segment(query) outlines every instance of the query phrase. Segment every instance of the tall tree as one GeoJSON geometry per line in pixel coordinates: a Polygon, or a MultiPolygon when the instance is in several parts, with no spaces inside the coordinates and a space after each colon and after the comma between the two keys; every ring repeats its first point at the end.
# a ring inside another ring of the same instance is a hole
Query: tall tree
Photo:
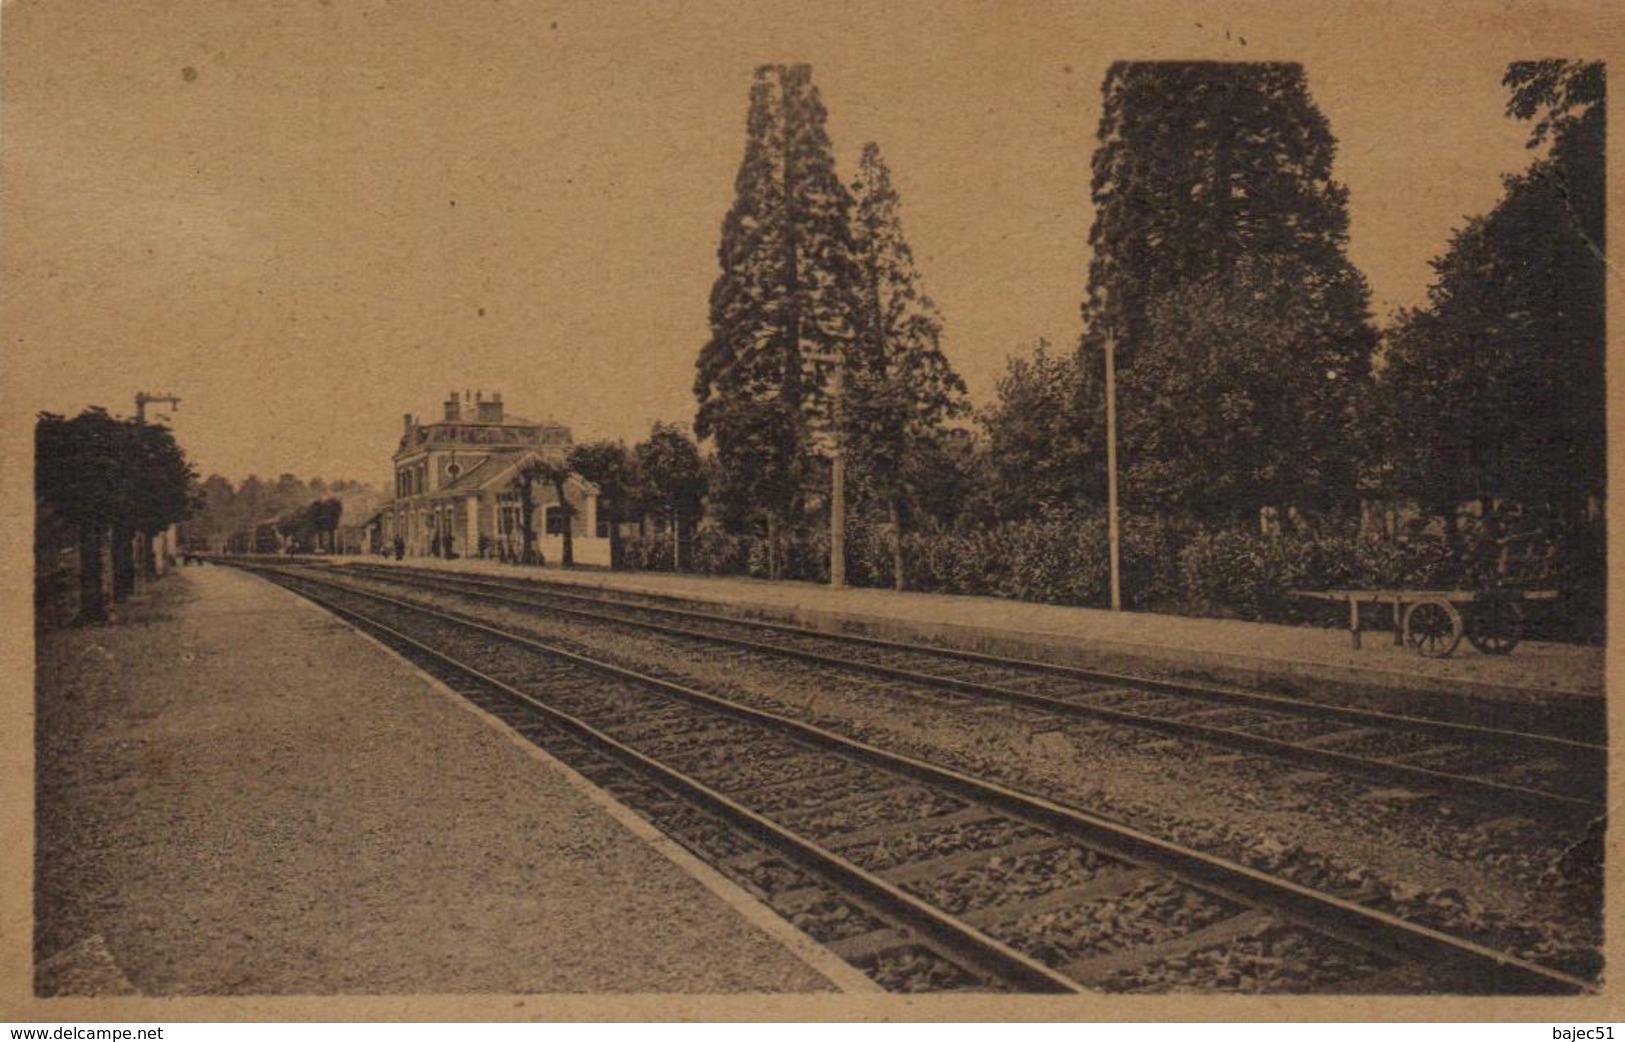
{"type": "Polygon", "coordinates": [[[900,201],[877,144],[866,143],[852,188],[853,205],[852,224],[861,310],[857,340],[846,354],[846,383],[839,406],[839,436],[862,481],[883,504],[892,533],[893,585],[900,590],[904,584],[901,539],[905,506],[924,475],[914,464],[933,448],[946,421],[966,412],[964,381],[954,371],[940,348],[942,321],[935,302],[925,294],[900,220],[900,201]]]}
{"type": "Polygon", "coordinates": [[[264,520],[270,512],[268,504],[268,491],[265,484],[255,474],[251,474],[238,486],[235,504],[240,512],[238,518],[241,530],[247,537],[251,538],[255,525],[264,520]]]}
{"type": "Polygon", "coordinates": [[[598,515],[608,526],[612,564],[619,564],[621,558],[619,524],[626,516],[629,496],[633,480],[631,455],[622,441],[600,440],[574,445],[568,458],[569,468],[598,487],[598,515]]]}
{"type": "Polygon", "coordinates": [[[736,199],[723,224],[719,255],[721,271],[711,291],[711,337],[698,356],[695,391],[699,404],[695,432],[715,441],[718,463],[726,478],[720,490],[734,514],[753,513],[764,521],[773,544],[786,521],[798,520],[801,492],[813,467],[809,449],[809,419],[821,410],[825,376],[813,355],[840,353],[853,338],[860,306],[854,291],[852,242],[848,225],[849,196],[837,176],[825,125],[827,114],[806,65],[758,67],[751,92],[745,152],[736,180],[736,199]]]}
{"type": "Polygon", "coordinates": [[[706,468],[695,443],[677,425],[658,423],[653,424],[649,438],[635,446],[633,451],[634,487],[631,498],[645,514],[655,514],[667,519],[673,539],[673,569],[681,570],[682,532],[700,518],[707,489],[706,468]]]}
{"type": "Polygon", "coordinates": [[[534,516],[537,503],[536,486],[545,480],[538,466],[527,465],[518,469],[510,483],[510,487],[518,501],[518,517],[522,542],[519,564],[530,565],[541,563],[537,549],[534,516]]]}
{"type": "Polygon", "coordinates": [[[117,419],[94,407],[71,420],[53,414],[41,414],[36,425],[36,495],[39,505],[76,530],[80,562],[80,622],[104,621],[108,614],[103,590],[104,548],[111,538],[114,557],[114,599],[126,596],[134,581],[133,539],[136,533],[154,534],[187,518],[197,505],[193,493],[195,473],[167,427],[117,419]]]}
{"type": "Polygon", "coordinates": [[[1307,405],[1313,403],[1330,374],[1312,363],[1318,315],[1297,292],[1298,276],[1244,259],[1232,272],[1170,290],[1148,309],[1145,337],[1119,384],[1119,400],[1132,406],[1123,410],[1120,431],[1124,502],[1128,509],[1203,522],[1237,525],[1257,520],[1260,508],[1267,505],[1331,506],[1355,488],[1348,418],[1328,422],[1307,405]]]}
{"type": "Polygon", "coordinates": [[[41,414],[36,425],[36,499],[76,531],[80,577],[78,623],[104,622],[108,615],[103,579],[105,566],[104,549],[118,505],[119,465],[117,421],[101,409],[90,409],[71,421],[59,415],[41,414]]]}
{"type": "Polygon", "coordinates": [[[312,506],[315,511],[314,519],[318,529],[325,536],[327,551],[335,554],[338,550],[336,534],[344,513],[344,502],[336,497],[325,497],[312,506]]]}
{"type": "Polygon", "coordinates": [[[1528,145],[1530,149],[1550,148],[1548,155],[1532,169],[1531,175],[1560,181],[1574,210],[1575,223],[1601,255],[1605,252],[1606,154],[1606,71],[1603,63],[1568,60],[1543,60],[1511,62],[1502,83],[1510,89],[1507,114],[1522,121],[1534,120],[1528,145]]]}
{"type": "Polygon", "coordinates": [[[1513,63],[1504,81],[1511,90],[1508,115],[1535,120],[1529,147],[1543,151],[1523,174],[1505,178],[1506,194],[1489,214],[1469,220],[1433,264],[1435,276],[1426,307],[1404,313],[1390,332],[1374,410],[1386,447],[1386,482],[1392,493],[1416,499],[1450,524],[1461,501],[1507,499],[1579,524],[1605,489],[1605,82],[1601,63],[1544,61],[1513,63]]]}
{"type": "Polygon", "coordinates": [[[987,457],[994,485],[991,498],[999,518],[1023,519],[1099,497],[1088,465],[1088,453],[1071,421],[1081,389],[1077,355],[1053,353],[1047,339],[1036,339],[1030,356],[1012,355],[996,387],[998,399],[981,416],[988,443],[987,457]]]}
{"type": "Polygon", "coordinates": [[[236,522],[238,511],[236,491],[229,480],[218,474],[212,474],[203,482],[201,514],[194,524],[198,534],[211,541],[212,548],[218,549],[242,526],[236,522]]]}
{"type": "Polygon", "coordinates": [[[310,499],[310,491],[305,482],[292,473],[282,473],[270,491],[270,496],[275,512],[287,513],[308,503],[310,499]]]}
{"type": "Polygon", "coordinates": [[[572,472],[567,463],[541,457],[528,463],[520,471],[521,477],[527,477],[531,483],[545,483],[553,488],[558,515],[561,519],[561,566],[568,568],[574,567],[573,550],[573,521],[574,509],[566,497],[565,485],[572,472]]]}
{"type": "MultiPolygon", "coordinates": [[[[1333,454],[1314,463],[1328,485],[1306,491],[1318,506],[1354,498],[1350,429],[1356,403],[1367,380],[1376,337],[1369,323],[1367,284],[1347,258],[1347,190],[1331,177],[1336,141],[1310,97],[1302,67],[1293,63],[1125,62],[1109,68],[1091,191],[1096,209],[1079,369],[1087,391],[1079,400],[1079,441],[1092,456],[1103,447],[1104,407],[1100,393],[1105,339],[1113,337],[1119,369],[1129,371],[1153,335],[1151,312],[1170,291],[1231,276],[1245,260],[1256,290],[1269,296],[1262,304],[1291,309],[1302,341],[1275,362],[1317,373],[1299,406],[1316,427],[1329,433],[1314,450],[1333,454]]],[[[1118,402],[1125,420],[1140,404],[1130,395],[1118,402]]],[[[1125,456],[1152,448],[1124,443],[1125,456]]]]}
{"type": "Polygon", "coordinates": [[[192,517],[201,506],[201,492],[196,483],[196,473],[167,426],[130,421],[124,430],[129,441],[128,456],[130,472],[127,476],[129,505],[124,514],[135,531],[143,537],[141,563],[148,578],[157,576],[154,541],[171,526],[192,517]]]}

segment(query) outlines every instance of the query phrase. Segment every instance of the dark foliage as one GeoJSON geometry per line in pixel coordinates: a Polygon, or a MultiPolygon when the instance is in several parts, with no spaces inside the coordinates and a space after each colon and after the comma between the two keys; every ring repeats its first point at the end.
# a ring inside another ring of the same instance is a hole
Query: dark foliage
{"type": "Polygon", "coordinates": [[[1376,478],[1390,494],[1414,499],[1435,514],[1451,517],[1462,500],[1509,501],[1574,528],[1584,525],[1605,489],[1605,400],[1604,119],[1603,71],[1600,65],[1553,61],[1514,64],[1507,75],[1513,116],[1537,120],[1530,144],[1551,148],[1523,174],[1506,179],[1506,195],[1488,215],[1471,219],[1434,263],[1436,278],[1426,307],[1405,313],[1391,332],[1372,412],[1388,466],[1376,478]]]}
{"type": "Polygon", "coordinates": [[[941,447],[945,422],[966,413],[965,385],[939,348],[943,324],[935,302],[925,293],[901,224],[900,199],[876,143],[866,144],[854,184],[852,221],[861,307],[858,338],[846,355],[845,381],[835,425],[850,467],[859,513],[866,499],[892,535],[892,585],[902,589],[905,580],[899,539],[907,517],[923,507],[929,482],[941,476],[941,447]]]}
{"type": "Polygon", "coordinates": [[[1199,490],[1178,496],[1178,509],[1196,518],[1240,516],[1268,505],[1325,507],[1353,501],[1352,427],[1376,338],[1367,319],[1367,284],[1346,258],[1347,190],[1331,177],[1336,140],[1310,97],[1302,66],[1289,63],[1137,62],[1114,64],[1107,74],[1092,189],[1096,208],[1075,421],[1070,441],[1055,452],[1092,477],[1100,472],[1104,443],[1103,356],[1107,336],[1116,344],[1124,450],[1158,485],[1138,490],[1125,481],[1125,501],[1142,494],[1170,508],[1169,490],[1187,484],[1199,490]],[[1176,378],[1184,355],[1206,360],[1209,370],[1230,376],[1230,405],[1209,403],[1210,419],[1231,407],[1248,413],[1286,382],[1296,388],[1302,465],[1298,481],[1281,470],[1262,474],[1242,453],[1206,460],[1194,470],[1188,446],[1169,453],[1169,440],[1133,440],[1155,421],[1136,422],[1137,410],[1164,417],[1196,402],[1176,378]],[[1198,328],[1183,328],[1168,309],[1205,312],[1208,319],[1198,328]],[[1159,355],[1153,370],[1130,377],[1145,355],[1159,355]],[[1248,387],[1248,374],[1273,374],[1268,386],[1248,387]],[[1224,311],[1240,303],[1247,315],[1233,322],[1224,311]],[[1216,469],[1237,467],[1254,473],[1212,474],[1216,469]]]}
{"type": "Polygon", "coordinates": [[[114,418],[101,408],[91,408],[72,419],[42,412],[36,424],[36,500],[42,517],[75,530],[78,543],[80,576],[80,620],[90,622],[107,618],[102,581],[104,564],[103,547],[109,540],[113,557],[113,594],[121,600],[133,589],[137,562],[133,544],[137,535],[149,539],[190,516],[196,508],[195,472],[167,426],[114,418]]]}
{"type": "Polygon", "coordinates": [[[665,541],[672,555],[670,567],[680,566],[682,540],[703,514],[708,486],[706,467],[693,440],[679,426],[655,422],[648,439],[635,445],[632,455],[630,500],[635,510],[644,516],[657,518],[667,526],[668,537],[665,541]]]}
{"type": "Polygon", "coordinates": [[[824,109],[807,65],[759,67],[751,93],[745,153],[736,181],[736,199],[723,224],[719,255],[721,270],[711,294],[711,338],[699,355],[695,390],[699,405],[695,432],[714,441],[722,479],[714,494],[732,503],[735,513],[758,513],[775,531],[798,513],[809,460],[810,418],[822,410],[824,373],[811,355],[843,352],[855,335],[859,307],[848,213],[851,199],[835,174],[824,109]]]}

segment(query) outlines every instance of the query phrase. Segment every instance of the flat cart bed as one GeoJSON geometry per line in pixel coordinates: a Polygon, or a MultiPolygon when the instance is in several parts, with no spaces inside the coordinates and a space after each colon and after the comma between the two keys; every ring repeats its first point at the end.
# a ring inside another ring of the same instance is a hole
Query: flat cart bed
{"type": "Polygon", "coordinates": [[[1348,604],[1352,648],[1362,647],[1360,607],[1364,604],[1389,605],[1393,613],[1395,645],[1408,644],[1424,657],[1447,657],[1453,653],[1464,635],[1475,648],[1487,654],[1507,654],[1521,641],[1524,602],[1557,600],[1560,595],[1556,589],[1528,589],[1517,587],[1491,587],[1480,589],[1338,589],[1319,591],[1291,590],[1289,596],[1348,604]]]}

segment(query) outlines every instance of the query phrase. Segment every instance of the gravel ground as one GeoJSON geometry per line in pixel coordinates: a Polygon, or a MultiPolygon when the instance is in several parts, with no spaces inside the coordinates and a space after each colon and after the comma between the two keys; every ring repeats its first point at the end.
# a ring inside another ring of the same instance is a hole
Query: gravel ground
{"type": "MultiPolygon", "coordinates": [[[[151,588],[118,625],[45,634],[39,645],[35,960],[103,946],[136,989],[150,995],[639,991],[827,991],[829,982],[593,805],[564,779],[336,621],[295,604],[293,596],[240,572],[212,568],[182,573],[151,588]]],[[[73,989],[43,971],[36,983],[42,995],[73,989]]]]}
{"type": "MultiPolygon", "coordinates": [[[[641,572],[517,568],[486,561],[419,558],[405,561],[406,566],[575,585],[592,590],[683,599],[756,615],[797,616],[831,625],[848,623],[883,632],[951,632],[967,645],[982,635],[1051,645],[1056,648],[1081,647],[1093,653],[1123,653],[1182,670],[1238,664],[1246,669],[1293,673],[1351,678],[1362,676],[1403,689],[1417,677],[1450,685],[1500,685],[1532,691],[1604,692],[1603,649],[1525,641],[1511,656],[1486,656],[1465,647],[1450,659],[1426,659],[1392,643],[1388,633],[1368,631],[1361,649],[1355,651],[1336,611],[1326,617],[1338,624],[1323,628],[1068,607],[994,598],[846,587],[839,590],[808,583],[641,572]]],[[[389,564],[378,557],[353,558],[363,564],[389,564]]]]}
{"type": "Polygon", "coordinates": [[[1212,751],[1171,740],[1127,747],[1123,735],[1026,720],[1021,712],[965,712],[920,699],[897,700],[868,678],[847,675],[839,681],[796,663],[707,650],[658,636],[600,629],[433,594],[433,600],[546,634],[556,634],[610,651],[611,657],[695,682],[841,731],[1082,802],[1176,840],[1342,892],[1447,928],[1501,942],[1579,972],[1589,972],[1583,950],[1596,943],[1600,920],[1591,887],[1559,863],[1578,836],[1431,798],[1392,797],[1365,784],[1243,756],[1221,768],[1212,751]],[[1580,948],[1578,964],[1562,952],[1580,948]]]}

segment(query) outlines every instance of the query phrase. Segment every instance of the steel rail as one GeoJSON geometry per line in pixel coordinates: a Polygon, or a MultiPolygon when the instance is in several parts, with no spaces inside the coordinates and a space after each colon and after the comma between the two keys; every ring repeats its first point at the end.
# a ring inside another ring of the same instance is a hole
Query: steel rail
{"type": "MultiPolygon", "coordinates": [[[[521,595],[526,591],[497,584],[500,593],[470,588],[495,585],[414,572],[429,582],[394,581],[401,585],[432,589],[437,586],[456,594],[681,637],[729,645],[760,653],[860,672],[922,686],[995,699],[1062,716],[1094,720],[1216,745],[1310,767],[1327,768],[1443,794],[1543,812],[1590,816],[1603,811],[1605,799],[1574,796],[1294,743],[1237,730],[1136,713],[1131,710],[1089,705],[992,683],[943,676],[895,666],[578,608],[546,604],[521,595]]],[[[1336,718],[1344,722],[1427,732],[1465,744],[1492,738],[1508,745],[1518,742],[1538,743],[1549,755],[1564,754],[1569,758],[1603,748],[1560,739],[1342,709],[1336,718]]],[[[876,638],[857,638],[681,611],[682,616],[789,631],[834,643],[871,643],[876,638]]],[[[1028,662],[955,651],[951,656],[976,655],[976,661],[1012,668],[1028,668],[1028,662]]],[[[1297,712],[1298,702],[1261,696],[1274,704],[1268,710],[1302,716],[1330,715],[1297,712]]],[[[938,649],[882,641],[883,646],[931,655],[938,649]]],[[[611,604],[616,602],[548,591],[542,595],[611,604]]],[[[368,570],[362,574],[385,578],[399,569],[368,570]]],[[[677,610],[630,605],[633,609],[678,614],[677,610]]],[[[1150,683],[1134,680],[1135,686],[1154,687],[1150,683]]]]}
{"type": "Polygon", "coordinates": [[[490,578],[419,567],[383,567],[365,564],[347,564],[343,569],[378,577],[405,574],[456,585],[487,587],[513,593],[536,592],[553,598],[754,629],[932,657],[959,660],[1005,669],[1044,673],[1095,683],[1136,687],[1150,691],[1358,725],[1381,726],[1436,734],[1472,742],[1485,741],[1541,748],[1554,754],[1595,757],[1604,764],[1608,753],[1607,745],[1533,732],[1513,730],[1317,702],[1192,681],[1174,681],[1052,662],[850,633],[836,633],[791,623],[767,621],[579,593],[563,584],[542,579],[490,578]]]}
{"type": "Polygon", "coordinates": [[[1318,933],[1355,945],[1399,963],[1425,963],[1500,994],[1584,994],[1596,990],[1591,982],[1497,949],[1468,940],[1175,843],[1086,811],[864,742],[787,717],[574,652],[461,615],[306,575],[299,578],[403,609],[560,659],[599,673],[743,719],[897,773],[939,785],[1012,815],[1047,827],[1112,856],[1168,874],[1192,886],[1245,905],[1267,908],[1318,933]]]}
{"type": "Polygon", "coordinates": [[[1082,984],[1017,951],[827,849],[804,838],[699,781],[623,743],[576,716],[549,705],[476,668],[364,614],[355,612],[307,590],[296,590],[302,596],[355,624],[387,634],[388,639],[514,700],[591,747],[654,779],[707,809],[766,846],[892,922],[915,932],[940,954],[966,968],[1030,993],[1074,994],[1086,991],[1082,984]]]}

